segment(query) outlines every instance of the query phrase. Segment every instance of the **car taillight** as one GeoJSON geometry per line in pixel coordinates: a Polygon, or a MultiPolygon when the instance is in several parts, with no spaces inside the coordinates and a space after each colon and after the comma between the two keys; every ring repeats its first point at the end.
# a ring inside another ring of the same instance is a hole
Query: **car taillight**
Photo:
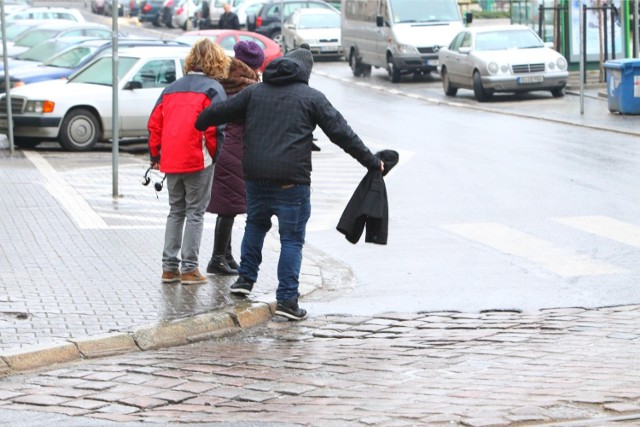
{"type": "Polygon", "coordinates": [[[262,17],[257,17],[256,20],[256,28],[261,27],[263,22],[263,21],[262,17]]]}
{"type": "Polygon", "coordinates": [[[184,10],[184,8],[182,7],[178,7],[180,8],[176,9],[175,14],[177,15],[181,15],[184,10]]]}
{"type": "Polygon", "coordinates": [[[149,4],[145,4],[144,8],[143,6],[143,11],[146,12],[150,12],[152,8],[153,7],[149,4]]]}

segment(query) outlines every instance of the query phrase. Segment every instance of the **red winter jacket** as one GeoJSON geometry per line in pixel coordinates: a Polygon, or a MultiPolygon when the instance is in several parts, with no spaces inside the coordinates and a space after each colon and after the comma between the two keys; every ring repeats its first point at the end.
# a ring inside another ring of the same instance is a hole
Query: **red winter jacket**
{"type": "Polygon", "coordinates": [[[160,171],[164,173],[190,173],[202,170],[214,162],[218,151],[222,144],[223,138],[222,127],[211,127],[203,132],[195,129],[194,125],[199,113],[212,103],[220,102],[226,100],[226,94],[219,82],[201,73],[190,73],[165,88],[158,100],[150,116],[147,126],[150,134],[148,142],[151,161],[160,163],[160,171]]]}

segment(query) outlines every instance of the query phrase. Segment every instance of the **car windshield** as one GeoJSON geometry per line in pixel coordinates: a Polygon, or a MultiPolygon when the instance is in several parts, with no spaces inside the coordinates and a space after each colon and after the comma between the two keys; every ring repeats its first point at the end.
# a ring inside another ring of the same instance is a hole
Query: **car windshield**
{"type": "Polygon", "coordinates": [[[522,49],[539,48],[544,46],[538,36],[532,30],[518,30],[496,31],[478,33],[476,37],[475,50],[480,51],[516,49],[522,49]]]}
{"type": "Polygon", "coordinates": [[[9,41],[14,41],[21,35],[26,31],[34,27],[33,25],[23,24],[11,24],[7,25],[6,32],[6,39],[9,41]]]}
{"type": "Polygon", "coordinates": [[[340,27],[340,15],[336,13],[337,14],[307,14],[300,16],[298,28],[303,29],[335,28],[340,27]]]}
{"type": "MultiPolygon", "coordinates": [[[[68,82],[94,84],[106,86],[112,86],[112,57],[103,57],[98,60],[73,76],[68,82]]],[[[119,80],[135,65],[139,58],[125,57],[120,57],[118,71],[119,80]]]]}
{"type": "Polygon", "coordinates": [[[67,43],[59,42],[44,42],[36,45],[30,48],[26,51],[17,56],[17,59],[42,62],[65,49],[69,46],[67,43]]]}
{"type": "Polygon", "coordinates": [[[46,40],[54,38],[58,32],[57,30],[33,30],[25,33],[16,39],[15,46],[32,47],[46,40]]]}
{"type": "Polygon", "coordinates": [[[85,60],[94,53],[98,49],[95,47],[75,46],[63,52],[62,52],[46,61],[42,64],[49,66],[64,68],[76,68],[85,60]]]}
{"type": "Polygon", "coordinates": [[[444,21],[460,21],[460,17],[457,2],[450,0],[391,0],[390,2],[393,15],[393,19],[395,23],[414,23],[444,21]]]}

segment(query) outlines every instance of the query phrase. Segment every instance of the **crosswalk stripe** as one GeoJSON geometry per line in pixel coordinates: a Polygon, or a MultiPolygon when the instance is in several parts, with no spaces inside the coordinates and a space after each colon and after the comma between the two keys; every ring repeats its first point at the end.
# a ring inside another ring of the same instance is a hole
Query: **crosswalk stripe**
{"type": "Polygon", "coordinates": [[[519,231],[498,223],[464,223],[444,225],[444,228],[463,237],[491,247],[505,253],[523,258],[541,266],[559,275],[567,277],[618,273],[627,271],[618,267],[585,255],[576,254],[564,248],[555,247],[553,243],[519,231]]]}
{"type": "Polygon", "coordinates": [[[635,247],[640,247],[640,226],[623,222],[606,216],[578,216],[574,217],[557,218],[553,221],[572,227],[579,229],[586,232],[635,247]]]}

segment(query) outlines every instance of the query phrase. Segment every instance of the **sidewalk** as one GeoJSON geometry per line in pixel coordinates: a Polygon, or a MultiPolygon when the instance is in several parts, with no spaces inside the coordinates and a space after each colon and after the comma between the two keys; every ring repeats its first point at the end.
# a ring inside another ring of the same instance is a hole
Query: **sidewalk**
{"type": "MultiPolygon", "coordinates": [[[[0,147],[0,316],[0,373],[30,369],[59,362],[181,344],[212,336],[230,333],[269,320],[274,309],[278,248],[277,233],[272,230],[265,243],[263,268],[250,302],[230,297],[227,288],[236,278],[210,276],[206,285],[162,284],[160,264],[165,220],[168,209],[166,190],[155,195],[152,186],[145,187],[140,184],[146,165],[144,158],[121,153],[119,163],[120,198],[112,198],[111,152],[76,153],[72,156],[54,149],[40,152],[18,150],[11,156],[5,140],[0,147]]],[[[305,254],[301,282],[301,293],[306,294],[321,286],[321,273],[308,249],[305,254]]],[[[213,247],[214,215],[206,214],[200,257],[201,272],[205,269],[213,247]]],[[[233,247],[238,257],[244,218],[239,216],[235,228],[233,247]]]]}
{"type": "MultiPolygon", "coordinates": [[[[210,276],[208,284],[200,286],[162,285],[159,279],[161,251],[167,210],[166,191],[155,195],[152,188],[139,185],[146,166],[144,158],[124,154],[119,157],[120,198],[112,198],[112,158],[109,149],[70,156],[61,151],[17,151],[11,157],[5,140],[0,142],[0,328],[0,374],[46,366],[54,363],[177,345],[230,333],[265,322],[273,316],[278,250],[277,233],[272,231],[266,240],[263,268],[250,303],[229,297],[227,288],[235,278],[210,276]]],[[[511,103],[469,103],[445,102],[450,105],[566,123],[600,130],[640,135],[639,117],[608,113],[607,100],[598,94],[603,88],[589,88],[585,93],[585,113],[580,115],[578,94],[574,89],[550,111],[533,102],[519,102],[516,110],[511,103]]],[[[323,262],[308,245],[305,250],[301,288],[302,294],[308,294],[321,287],[323,262]]],[[[205,268],[212,247],[214,215],[207,215],[201,248],[201,269],[205,268]]],[[[233,247],[237,256],[244,223],[240,216],[235,226],[233,247]]]]}

